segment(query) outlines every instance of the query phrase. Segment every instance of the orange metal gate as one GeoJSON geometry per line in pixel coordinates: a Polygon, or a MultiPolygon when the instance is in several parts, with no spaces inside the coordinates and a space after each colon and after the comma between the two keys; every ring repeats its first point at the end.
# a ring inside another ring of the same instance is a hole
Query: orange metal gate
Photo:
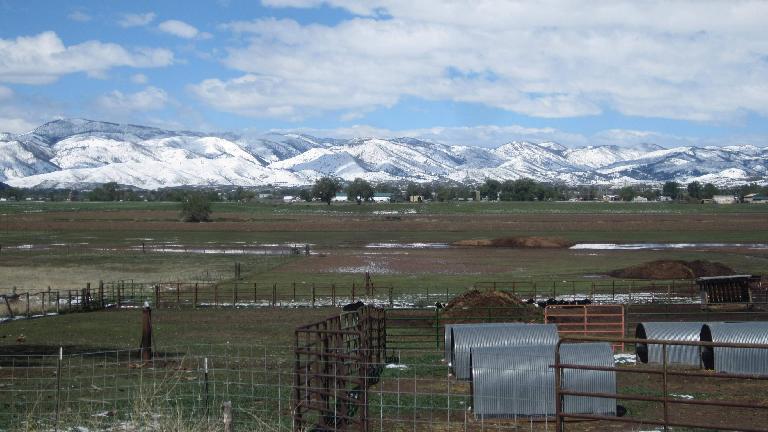
{"type": "MultiPolygon", "coordinates": [[[[600,336],[618,338],[624,337],[625,319],[623,305],[591,305],[550,305],[545,308],[545,323],[557,324],[560,337],[565,337],[577,335],[590,336],[600,336]]],[[[624,350],[624,344],[619,342],[612,345],[614,349],[624,350]]]]}

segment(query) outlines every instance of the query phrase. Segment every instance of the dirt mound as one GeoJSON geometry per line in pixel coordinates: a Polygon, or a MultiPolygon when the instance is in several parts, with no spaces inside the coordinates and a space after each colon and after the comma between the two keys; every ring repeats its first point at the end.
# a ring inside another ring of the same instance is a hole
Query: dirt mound
{"type": "Polygon", "coordinates": [[[502,238],[473,240],[461,240],[451,243],[455,246],[474,247],[498,247],[521,248],[567,248],[573,246],[574,242],[558,237],[506,237],[502,238]]]}
{"type": "Polygon", "coordinates": [[[542,311],[534,305],[528,304],[506,291],[488,291],[470,290],[452,299],[445,308],[443,316],[448,323],[475,322],[542,322],[542,311]]]}
{"type": "Polygon", "coordinates": [[[659,260],[608,272],[608,275],[618,278],[639,279],[654,279],[658,280],[677,279],[691,279],[699,277],[722,276],[735,274],[735,271],[729,267],[721,263],[702,260],[689,261],[675,260],[659,260]]]}

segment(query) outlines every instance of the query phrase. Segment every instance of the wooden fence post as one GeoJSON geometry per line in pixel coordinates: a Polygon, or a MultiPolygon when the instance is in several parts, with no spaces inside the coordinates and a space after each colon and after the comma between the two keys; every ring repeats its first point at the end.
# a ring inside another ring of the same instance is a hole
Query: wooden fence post
{"type": "MultiPolygon", "coordinates": [[[[333,283],[331,286],[332,305],[333,306],[335,307],[336,305],[336,291],[335,286],[333,283]]],[[[354,284],[353,286],[353,294],[354,292],[354,284]]],[[[354,293],[353,295],[353,301],[354,299],[354,293]]]]}
{"type": "Polygon", "coordinates": [[[393,306],[393,287],[390,286],[389,289],[389,303],[391,309],[393,306]]]}
{"type": "Polygon", "coordinates": [[[257,284],[258,283],[254,282],[253,287],[253,298],[254,306],[257,302],[257,284]]]}
{"type": "Polygon", "coordinates": [[[272,301],[272,306],[275,307],[277,303],[277,284],[275,283],[273,284],[272,301]]]}
{"type": "Polygon", "coordinates": [[[178,309],[180,306],[180,282],[177,282],[176,287],[176,305],[178,309]]]}
{"type": "Polygon", "coordinates": [[[60,293],[57,289],[56,294],[56,311],[57,315],[60,314],[60,293]]]}
{"type": "Polygon", "coordinates": [[[293,294],[293,302],[296,302],[296,282],[294,281],[292,282],[293,294]]]}
{"type": "Polygon", "coordinates": [[[233,292],[233,300],[232,304],[233,308],[235,308],[237,304],[237,300],[238,284],[237,282],[234,283],[233,292]]]}
{"type": "Polygon", "coordinates": [[[99,280],[99,301],[100,309],[104,309],[105,308],[104,289],[104,284],[103,280],[99,280]]]}
{"type": "Polygon", "coordinates": [[[72,299],[71,290],[67,290],[68,300],[67,299],[68,308],[68,312],[71,312],[72,306],[72,299]]]}
{"type": "Polygon", "coordinates": [[[315,283],[312,283],[312,305],[313,309],[315,307],[316,297],[316,288],[315,283]]]}
{"type": "Polygon", "coordinates": [[[30,318],[31,317],[30,298],[29,291],[27,291],[26,294],[26,314],[27,318],[30,318]]]}
{"type": "Polygon", "coordinates": [[[140,348],[143,361],[151,361],[153,356],[152,349],[152,333],[151,308],[146,304],[143,309],[142,320],[142,335],[140,348]]]}

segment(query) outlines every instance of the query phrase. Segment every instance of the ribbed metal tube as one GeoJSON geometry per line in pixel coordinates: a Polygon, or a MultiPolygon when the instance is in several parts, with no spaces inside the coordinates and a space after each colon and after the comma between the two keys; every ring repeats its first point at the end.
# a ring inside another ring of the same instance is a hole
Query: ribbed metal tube
{"type": "MultiPolygon", "coordinates": [[[[554,362],[555,346],[530,346],[475,348],[471,350],[473,385],[473,411],[476,418],[514,418],[518,416],[535,417],[553,416],[555,411],[554,369],[550,367],[554,362]]],[[[563,374],[562,387],[569,390],[602,393],[616,393],[615,372],[566,369],[563,374]]],[[[584,343],[580,344],[565,344],[561,346],[561,363],[613,367],[613,351],[608,343],[584,343]]],[[[574,396],[565,396],[564,411],[571,413],[616,414],[616,400],[612,399],[574,396]]]]}
{"type": "Polygon", "coordinates": [[[471,348],[522,346],[555,345],[559,338],[556,324],[542,324],[508,323],[506,325],[492,324],[493,325],[483,324],[460,326],[454,326],[451,331],[452,337],[451,367],[457,378],[467,380],[472,378],[470,359],[470,352],[471,348]]]}
{"type": "MultiPolygon", "coordinates": [[[[639,339],[649,339],[675,341],[699,341],[702,326],[706,323],[700,322],[642,322],[636,326],[635,337],[639,339]]],[[[674,345],[667,345],[667,363],[672,364],[680,364],[700,367],[701,361],[700,349],[696,346],[674,345]]],[[[657,344],[637,344],[635,350],[639,361],[646,363],[659,364],[663,363],[662,346],[657,344]]]]}
{"type": "Polygon", "coordinates": [[[444,342],[444,346],[445,352],[444,360],[451,363],[453,345],[452,344],[452,334],[451,329],[456,327],[475,326],[481,325],[489,327],[496,326],[501,326],[499,327],[508,326],[511,324],[518,325],[522,323],[486,323],[482,324],[474,323],[463,323],[459,324],[445,324],[444,342]]]}
{"type": "MultiPolygon", "coordinates": [[[[768,375],[768,349],[748,348],[704,347],[701,351],[701,358],[705,368],[713,369],[717,372],[732,373],[768,375]]],[[[729,343],[759,344],[768,345],[768,322],[743,322],[739,323],[725,323],[705,324],[702,328],[700,336],[701,341],[729,343]]]]}
{"type": "MultiPolygon", "coordinates": [[[[562,387],[567,390],[600,393],[616,393],[617,386],[616,381],[616,373],[609,371],[600,371],[565,369],[563,374],[562,387]]],[[[610,367],[614,367],[613,349],[609,343],[578,343],[561,345],[561,363],[583,365],[610,367]]],[[[563,410],[568,413],[616,414],[616,399],[576,396],[565,396],[563,410]]]]}

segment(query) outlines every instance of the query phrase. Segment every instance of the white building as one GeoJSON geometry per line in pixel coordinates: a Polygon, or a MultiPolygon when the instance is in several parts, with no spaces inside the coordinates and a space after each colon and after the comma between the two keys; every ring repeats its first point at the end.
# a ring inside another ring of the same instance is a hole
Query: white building
{"type": "Polygon", "coordinates": [[[714,203],[719,204],[733,204],[737,203],[737,199],[735,196],[725,195],[714,195],[712,199],[714,203]]]}
{"type": "Polygon", "coordinates": [[[387,193],[374,193],[374,195],[372,198],[373,201],[377,203],[387,203],[391,202],[391,194],[387,193]]]}

